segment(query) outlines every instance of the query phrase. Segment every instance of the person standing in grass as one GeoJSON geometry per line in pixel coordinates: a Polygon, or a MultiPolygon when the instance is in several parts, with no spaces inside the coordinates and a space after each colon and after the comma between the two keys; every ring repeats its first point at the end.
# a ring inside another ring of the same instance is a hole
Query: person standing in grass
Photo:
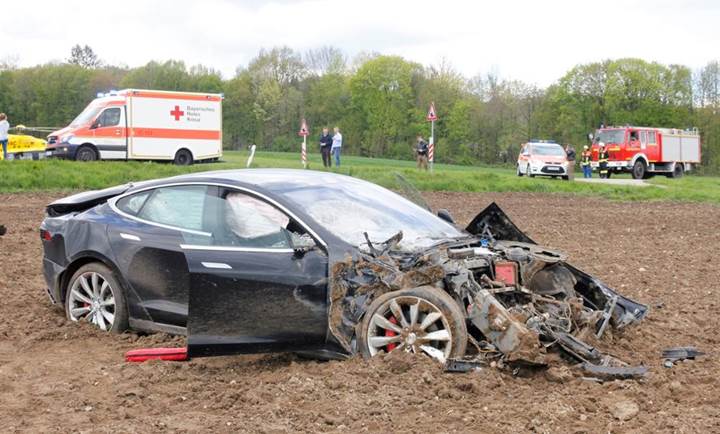
{"type": "Polygon", "coordinates": [[[591,161],[591,152],[588,147],[589,146],[585,145],[581,154],[581,165],[583,172],[583,178],[592,178],[591,161]]]}
{"type": "Polygon", "coordinates": [[[567,161],[567,176],[569,180],[574,180],[574,172],[576,156],[576,152],[571,144],[565,144],[565,150],[567,161]]]}
{"type": "Polygon", "coordinates": [[[8,146],[8,131],[10,127],[8,120],[7,122],[7,117],[5,113],[0,113],[0,144],[2,145],[3,159],[7,160],[8,156],[7,152],[8,146]]]}
{"type": "Polygon", "coordinates": [[[600,142],[599,145],[598,157],[599,169],[599,174],[601,179],[608,179],[608,157],[609,159],[608,153],[606,149],[606,145],[602,142],[600,142]]]}
{"type": "Polygon", "coordinates": [[[342,135],[338,127],[334,127],[334,134],[332,138],[332,142],[331,149],[333,155],[334,155],[336,167],[340,167],[340,157],[342,145],[342,139],[343,141],[342,135]]]}
{"type": "Polygon", "coordinates": [[[420,169],[428,170],[428,155],[429,149],[428,144],[421,135],[418,135],[416,144],[415,149],[417,164],[417,168],[420,169]]]}
{"type": "Polygon", "coordinates": [[[326,126],[322,131],[322,133],[319,140],[320,144],[320,149],[322,157],[323,165],[325,167],[331,167],[331,149],[333,142],[333,137],[329,134],[329,130],[326,126]]]}

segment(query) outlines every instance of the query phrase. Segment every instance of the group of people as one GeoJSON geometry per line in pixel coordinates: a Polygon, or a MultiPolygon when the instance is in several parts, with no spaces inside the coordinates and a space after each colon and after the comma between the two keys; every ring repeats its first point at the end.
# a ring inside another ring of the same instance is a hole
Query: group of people
{"type": "Polygon", "coordinates": [[[320,136],[319,143],[324,167],[332,167],[332,156],[334,156],[336,168],[340,166],[340,158],[343,138],[339,128],[335,127],[333,131],[335,133],[331,136],[327,127],[324,127],[320,136]]]}
{"type": "MultiPolygon", "coordinates": [[[[602,180],[608,178],[608,154],[606,146],[603,142],[599,142],[598,147],[598,161],[599,175],[602,180]]],[[[592,153],[588,145],[585,145],[581,154],[580,165],[583,171],[583,178],[592,178],[592,167],[591,165],[592,153]]],[[[568,178],[573,180],[576,155],[575,151],[571,145],[566,144],[565,149],[566,155],[568,162],[568,178]]]]}

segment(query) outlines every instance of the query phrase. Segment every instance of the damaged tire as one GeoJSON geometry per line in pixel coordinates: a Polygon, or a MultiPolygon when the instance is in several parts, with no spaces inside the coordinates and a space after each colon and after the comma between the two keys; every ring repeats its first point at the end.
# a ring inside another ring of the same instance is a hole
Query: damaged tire
{"type": "Polygon", "coordinates": [[[358,344],[363,357],[372,357],[379,353],[400,350],[416,353],[424,353],[442,361],[451,358],[461,357],[465,354],[468,336],[464,314],[452,297],[443,291],[429,286],[425,286],[383,294],[372,302],[359,326],[358,335],[358,344]]]}

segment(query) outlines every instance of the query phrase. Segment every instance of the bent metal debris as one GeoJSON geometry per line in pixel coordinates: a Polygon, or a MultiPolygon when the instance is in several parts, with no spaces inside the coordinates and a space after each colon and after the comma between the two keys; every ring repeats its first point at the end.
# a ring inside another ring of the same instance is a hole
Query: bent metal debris
{"type": "MultiPolygon", "coordinates": [[[[539,246],[516,227],[499,207],[493,203],[475,218],[466,230],[477,236],[472,241],[446,242],[418,253],[408,253],[394,247],[402,238],[401,232],[385,242],[373,244],[369,239],[362,253],[334,264],[331,271],[330,331],[349,353],[358,353],[359,324],[373,300],[385,293],[424,286],[440,288],[450,295],[463,310],[468,326],[469,346],[459,365],[458,360],[444,360],[442,353],[424,351],[444,362],[467,367],[494,360],[510,365],[548,366],[561,360],[576,364],[590,376],[601,379],[638,377],[646,373],[645,366],[631,367],[625,362],[600,352],[586,341],[601,338],[609,328],[621,329],[639,322],[647,315],[648,308],[619,294],[597,279],[570,265],[565,254],[539,246]]],[[[388,344],[384,351],[395,350],[395,344],[388,344]]],[[[406,346],[405,351],[416,351],[415,347],[406,346]]]]}

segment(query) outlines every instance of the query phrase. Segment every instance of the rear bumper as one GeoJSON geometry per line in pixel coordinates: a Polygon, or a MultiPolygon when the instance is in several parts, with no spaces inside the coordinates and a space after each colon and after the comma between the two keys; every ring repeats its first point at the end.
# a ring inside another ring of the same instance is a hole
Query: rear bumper
{"type": "Polygon", "coordinates": [[[43,258],[43,274],[47,288],[48,295],[53,303],[62,303],[62,297],[60,283],[60,277],[65,268],[46,258],[43,258]]]}

